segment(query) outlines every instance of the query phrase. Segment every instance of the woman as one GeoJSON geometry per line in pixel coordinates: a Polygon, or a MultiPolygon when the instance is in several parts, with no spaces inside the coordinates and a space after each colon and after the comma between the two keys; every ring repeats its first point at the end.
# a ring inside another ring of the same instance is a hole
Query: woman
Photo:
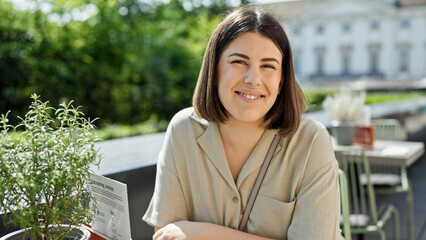
{"type": "Polygon", "coordinates": [[[303,93],[295,79],[289,42],[283,29],[273,16],[258,9],[245,7],[236,10],[227,16],[214,32],[208,44],[193,99],[193,108],[184,109],[175,115],[168,128],[163,147],[158,159],[156,184],[153,197],[143,220],[155,227],[154,239],[328,239],[339,239],[339,198],[337,172],[338,168],[328,133],[320,123],[301,117],[306,105],[303,93]],[[277,133],[281,137],[249,217],[246,232],[236,230],[247,203],[248,198],[272,140],[277,133]]]}

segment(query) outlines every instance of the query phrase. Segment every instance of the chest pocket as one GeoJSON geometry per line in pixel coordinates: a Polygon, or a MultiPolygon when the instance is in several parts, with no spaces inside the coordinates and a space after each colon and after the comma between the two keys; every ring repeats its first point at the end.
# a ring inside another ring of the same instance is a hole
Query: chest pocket
{"type": "Polygon", "coordinates": [[[247,232],[266,237],[277,239],[287,239],[287,230],[291,222],[296,200],[288,203],[280,201],[270,197],[260,194],[258,194],[247,224],[247,232]]]}

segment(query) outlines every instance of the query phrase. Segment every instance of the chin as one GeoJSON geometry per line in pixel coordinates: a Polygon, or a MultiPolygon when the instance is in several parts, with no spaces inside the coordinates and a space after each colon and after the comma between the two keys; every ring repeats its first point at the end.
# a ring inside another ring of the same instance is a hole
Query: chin
{"type": "Polygon", "coordinates": [[[245,115],[247,116],[238,116],[237,118],[233,118],[236,120],[240,122],[251,123],[260,122],[258,123],[263,123],[263,121],[264,117],[262,116],[263,117],[255,116],[249,116],[245,115]]]}

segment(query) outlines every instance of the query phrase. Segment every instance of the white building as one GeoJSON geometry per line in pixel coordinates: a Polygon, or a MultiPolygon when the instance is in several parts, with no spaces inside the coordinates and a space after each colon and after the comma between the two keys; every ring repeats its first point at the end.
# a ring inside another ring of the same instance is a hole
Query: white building
{"type": "Polygon", "coordinates": [[[426,1],[418,0],[328,0],[309,0],[305,1],[286,1],[266,5],[279,16],[289,36],[293,51],[297,79],[303,83],[350,81],[357,79],[365,79],[373,81],[412,81],[421,79],[426,76],[426,1]]]}

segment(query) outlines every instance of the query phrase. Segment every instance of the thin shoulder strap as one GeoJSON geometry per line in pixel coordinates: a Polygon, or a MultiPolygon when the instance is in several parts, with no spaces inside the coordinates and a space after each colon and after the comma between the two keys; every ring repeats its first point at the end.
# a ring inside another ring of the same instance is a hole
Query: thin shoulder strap
{"type": "Polygon", "coordinates": [[[264,161],[261,168],[249,197],[246,208],[244,211],[244,213],[239,226],[238,229],[240,231],[245,231],[246,225],[248,221],[249,216],[254,204],[256,198],[266,173],[271,161],[273,155],[280,139],[281,138],[277,135],[276,134],[271,144],[264,161]]]}

